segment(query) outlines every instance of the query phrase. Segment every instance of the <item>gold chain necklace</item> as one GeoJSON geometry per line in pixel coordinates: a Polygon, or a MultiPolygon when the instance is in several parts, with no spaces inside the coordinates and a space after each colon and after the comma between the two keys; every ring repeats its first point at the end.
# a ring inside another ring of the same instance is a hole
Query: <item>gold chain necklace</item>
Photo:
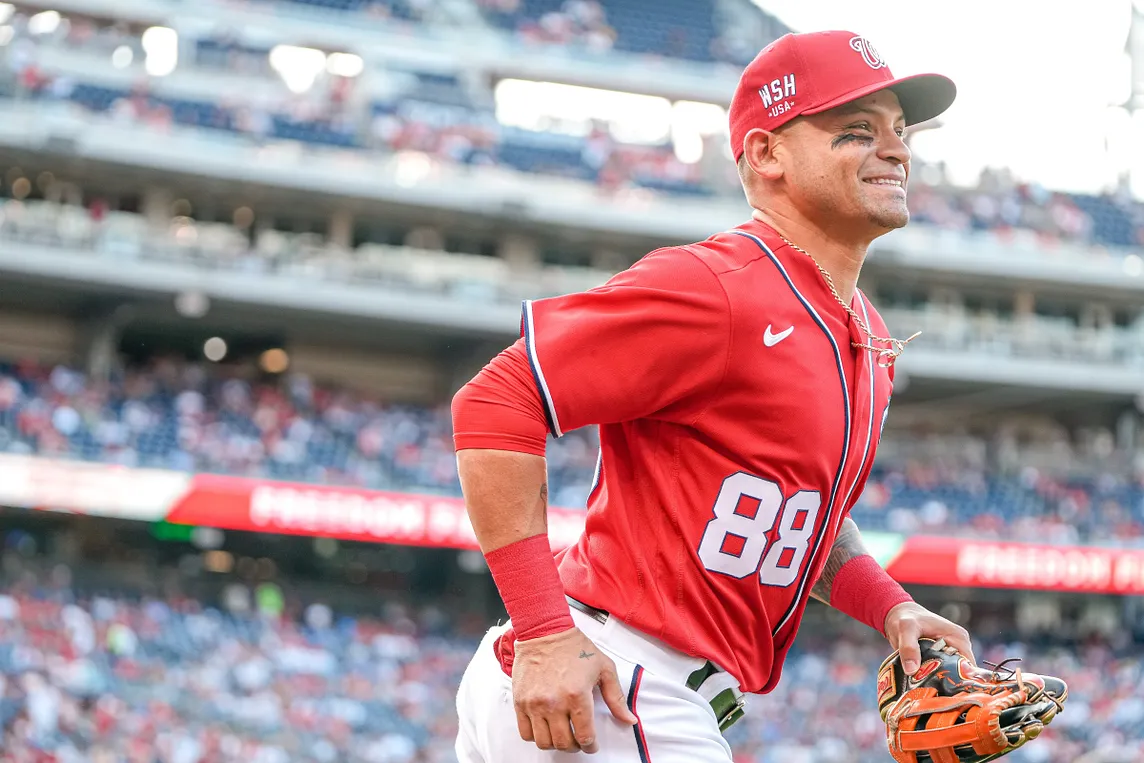
{"type": "Polygon", "coordinates": [[[852,341],[852,346],[874,352],[877,358],[879,367],[891,367],[904,350],[907,344],[921,334],[920,330],[905,340],[888,337],[879,337],[873,334],[859,316],[839,295],[831,276],[808,252],[792,242],[784,236],[779,235],[783,241],[793,249],[806,255],[814,264],[824,279],[833,296],[838,303],[857,324],[870,341],[888,344],[890,347],[876,347],[870,344],[852,341]]]}

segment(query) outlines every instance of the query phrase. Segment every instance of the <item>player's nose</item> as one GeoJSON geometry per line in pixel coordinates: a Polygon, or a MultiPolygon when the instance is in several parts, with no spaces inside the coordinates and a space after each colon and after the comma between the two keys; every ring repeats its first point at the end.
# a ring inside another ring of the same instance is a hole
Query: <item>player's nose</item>
{"type": "Polygon", "coordinates": [[[896,131],[890,130],[879,137],[876,145],[879,158],[900,165],[908,163],[912,156],[910,148],[905,141],[904,136],[898,135],[896,131]]]}

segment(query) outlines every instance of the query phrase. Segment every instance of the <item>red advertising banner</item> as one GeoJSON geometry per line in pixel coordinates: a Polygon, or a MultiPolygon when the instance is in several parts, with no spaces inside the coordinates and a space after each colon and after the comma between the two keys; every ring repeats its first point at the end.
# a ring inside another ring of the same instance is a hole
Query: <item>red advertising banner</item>
{"type": "Polygon", "coordinates": [[[1055,546],[923,536],[906,537],[900,548],[886,564],[887,571],[899,582],[948,586],[983,587],[1138,595],[1144,595],[1144,550],[1090,547],[1055,546]]]}
{"type": "MultiPolygon", "coordinates": [[[[0,505],[62,511],[155,522],[160,521],[244,531],[326,537],[356,541],[465,549],[478,548],[463,502],[457,498],[210,475],[193,475],[167,470],[143,469],[0,453],[0,505]]],[[[894,578],[904,583],[1138,595],[1144,595],[1144,549],[1057,546],[871,532],[864,535],[872,553],[894,578]]],[[[554,550],[573,544],[584,528],[584,511],[549,508],[549,533],[554,550]]]]}
{"type": "MultiPolygon", "coordinates": [[[[477,549],[478,545],[462,501],[456,498],[360,489],[264,481],[212,475],[195,475],[188,489],[173,505],[165,519],[171,523],[201,525],[227,529],[284,534],[333,537],[338,539],[423,546],[477,549]]],[[[585,512],[549,508],[549,533],[553,548],[558,549],[574,543],[584,526],[585,512]]]]}

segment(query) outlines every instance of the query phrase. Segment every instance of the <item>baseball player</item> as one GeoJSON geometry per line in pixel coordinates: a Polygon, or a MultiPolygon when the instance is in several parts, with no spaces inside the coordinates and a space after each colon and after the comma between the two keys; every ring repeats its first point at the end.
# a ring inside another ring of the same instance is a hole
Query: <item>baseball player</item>
{"type": "Polygon", "coordinates": [[[907,223],[906,187],[911,162],[903,130],[943,112],[956,96],[953,82],[933,73],[896,79],[869,41],[848,31],[787,35],[764,49],[743,74],[729,111],[731,144],[753,215],[749,222],[702,242],[656,250],[603,286],[587,292],[524,303],[521,339],[489,363],[453,400],[459,475],[471,521],[511,621],[490,630],[464,675],[457,697],[460,727],[455,749],[461,763],[535,763],[567,760],[569,753],[599,753],[613,763],[723,763],[733,759],[721,732],[742,716],[744,695],[773,689],[810,595],[884,633],[910,675],[918,668],[920,636],[940,638],[973,659],[966,630],[916,605],[867,552],[849,512],[861,493],[876,452],[893,385],[894,362],[909,340],[895,340],[856,283],[870,241],[907,223]],[[600,456],[582,536],[554,559],[546,533],[546,436],[599,424],[600,456]]]}

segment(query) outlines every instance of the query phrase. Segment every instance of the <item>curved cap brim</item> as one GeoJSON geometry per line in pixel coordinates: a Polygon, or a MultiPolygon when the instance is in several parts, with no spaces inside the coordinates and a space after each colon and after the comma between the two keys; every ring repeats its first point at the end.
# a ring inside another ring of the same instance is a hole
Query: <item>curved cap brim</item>
{"type": "Polygon", "coordinates": [[[805,114],[817,114],[853,101],[880,90],[891,89],[897,96],[901,105],[907,126],[927,121],[946,111],[956,98],[956,87],[952,80],[940,74],[918,74],[897,79],[874,83],[838,97],[819,107],[801,112],[805,114]]]}

